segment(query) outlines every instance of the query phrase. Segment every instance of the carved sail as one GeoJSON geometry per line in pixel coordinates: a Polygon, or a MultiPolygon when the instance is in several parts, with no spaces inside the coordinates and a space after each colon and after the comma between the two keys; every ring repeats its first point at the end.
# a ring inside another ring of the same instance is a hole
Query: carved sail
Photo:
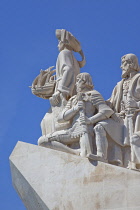
{"type": "Polygon", "coordinates": [[[56,76],[52,74],[56,71],[54,70],[51,71],[51,69],[54,67],[51,67],[47,69],[43,71],[44,70],[40,70],[40,73],[34,80],[31,87],[31,90],[33,94],[44,99],[47,99],[51,97],[54,92],[56,82],[55,77],[56,76]]]}

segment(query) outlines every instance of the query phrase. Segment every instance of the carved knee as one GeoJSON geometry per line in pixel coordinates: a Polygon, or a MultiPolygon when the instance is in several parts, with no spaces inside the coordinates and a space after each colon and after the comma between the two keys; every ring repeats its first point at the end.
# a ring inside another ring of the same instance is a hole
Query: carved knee
{"type": "Polygon", "coordinates": [[[106,134],[105,130],[101,124],[97,124],[94,128],[95,134],[99,134],[103,136],[106,136],[106,134]]]}

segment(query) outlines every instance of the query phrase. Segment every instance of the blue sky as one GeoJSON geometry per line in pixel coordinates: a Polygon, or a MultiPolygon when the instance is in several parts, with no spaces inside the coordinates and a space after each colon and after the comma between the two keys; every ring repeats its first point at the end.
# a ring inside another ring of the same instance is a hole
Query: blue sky
{"type": "Polygon", "coordinates": [[[69,1],[65,0],[11,0],[0,0],[0,27],[1,31],[0,36],[1,40],[0,49],[1,82],[0,101],[0,159],[1,163],[0,190],[0,210],[26,210],[17,194],[13,188],[11,182],[11,178],[8,158],[12,151],[18,140],[33,144],[37,144],[37,140],[41,135],[40,122],[43,117],[49,108],[49,104],[48,100],[41,99],[33,95],[28,87],[32,84],[33,79],[39,74],[40,69],[45,69],[50,66],[55,66],[56,60],[58,53],[57,44],[57,40],[55,36],[55,29],[66,29],[73,33],[81,43],[87,62],[84,68],[81,69],[81,72],[89,72],[92,76],[96,90],[100,92],[106,100],[109,98],[113,88],[121,78],[120,57],[127,53],[133,53],[137,55],[140,61],[140,0],[73,0],[69,1]]]}

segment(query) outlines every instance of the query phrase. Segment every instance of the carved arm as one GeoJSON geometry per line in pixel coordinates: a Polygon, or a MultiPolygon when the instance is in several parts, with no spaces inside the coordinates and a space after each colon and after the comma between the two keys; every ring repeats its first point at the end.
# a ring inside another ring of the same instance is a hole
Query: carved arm
{"type": "Polygon", "coordinates": [[[114,112],[113,110],[104,103],[100,104],[96,106],[99,112],[93,116],[88,119],[90,120],[92,124],[94,124],[98,122],[109,118],[114,112]]]}

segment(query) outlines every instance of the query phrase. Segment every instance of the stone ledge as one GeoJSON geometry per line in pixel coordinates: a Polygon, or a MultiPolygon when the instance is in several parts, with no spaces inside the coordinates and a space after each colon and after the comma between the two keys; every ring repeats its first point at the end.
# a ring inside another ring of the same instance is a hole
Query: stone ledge
{"type": "Polygon", "coordinates": [[[78,156],[58,151],[53,150],[22,142],[18,142],[13,151],[10,157],[10,161],[12,177],[12,181],[15,188],[27,209],[32,210],[94,210],[98,209],[115,210],[115,209],[124,210],[128,209],[133,210],[140,209],[140,201],[139,197],[140,193],[140,173],[123,168],[100,162],[93,161],[91,162],[86,158],[82,158],[78,156]]]}

